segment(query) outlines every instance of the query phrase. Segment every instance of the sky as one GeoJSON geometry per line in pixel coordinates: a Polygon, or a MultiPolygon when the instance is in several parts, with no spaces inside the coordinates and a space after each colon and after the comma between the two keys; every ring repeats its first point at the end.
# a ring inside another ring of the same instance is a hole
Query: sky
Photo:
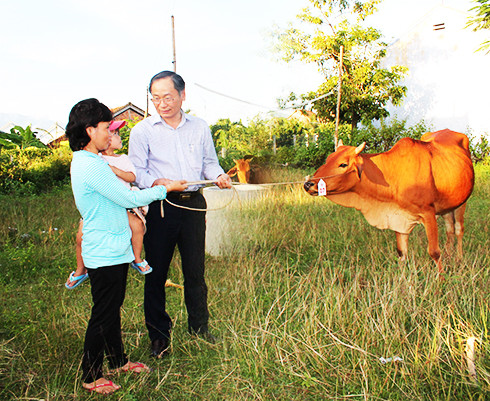
{"type": "MultiPolygon", "coordinates": [[[[46,129],[55,122],[66,126],[70,109],[80,100],[95,97],[112,109],[130,102],[141,108],[146,109],[146,87],[153,74],[166,69],[173,71],[172,14],[175,22],[176,70],[186,81],[186,101],[183,107],[212,124],[221,117],[246,122],[258,114],[288,116],[290,112],[277,110],[277,98],[287,97],[290,92],[305,93],[316,89],[323,80],[314,65],[281,62],[272,51],[271,31],[278,27],[284,29],[309,2],[305,0],[251,0],[238,2],[233,0],[102,0],[18,0],[0,2],[0,17],[2,21],[2,34],[0,38],[0,128],[10,121],[25,126],[27,121],[46,129]],[[214,92],[243,100],[239,102],[214,92]]],[[[422,15],[436,4],[462,2],[472,5],[469,0],[385,0],[373,20],[373,25],[384,33],[388,42],[402,34],[422,15]]],[[[150,103],[149,113],[154,112],[150,103]]]]}

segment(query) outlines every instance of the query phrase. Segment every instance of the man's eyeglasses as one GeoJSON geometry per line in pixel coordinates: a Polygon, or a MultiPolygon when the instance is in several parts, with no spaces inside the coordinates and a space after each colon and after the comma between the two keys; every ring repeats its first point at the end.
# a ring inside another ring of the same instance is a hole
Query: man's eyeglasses
{"type": "Polygon", "coordinates": [[[167,96],[163,98],[159,98],[155,97],[150,100],[156,105],[158,105],[162,102],[167,105],[169,105],[173,103],[176,99],[170,96],[167,96]]]}

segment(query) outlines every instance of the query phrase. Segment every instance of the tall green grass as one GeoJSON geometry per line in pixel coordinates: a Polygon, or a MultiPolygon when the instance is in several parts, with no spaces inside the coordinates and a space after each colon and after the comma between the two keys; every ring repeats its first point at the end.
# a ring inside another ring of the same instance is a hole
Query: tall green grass
{"type": "MultiPolygon", "coordinates": [[[[490,189],[490,167],[478,167],[475,190],[467,209],[463,261],[457,261],[445,255],[446,281],[438,280],[435,267],[426,250],[427,242],[421,226],[411,234],[409,261],[402,266],[397,263],[394,233],[370,227],[358,212],[306,194],[299,185],[279,186],[254,202],[247,202],[226,212],[229,226],[227,236],[228,250],[222,257],[207,257],[207,276],[212,329],[222,340],[213,346],[186,334],[186,313],[181,290],[168,288],[168,310],[175,323],[171,354],[161,361],[149,360],[147,337],[142,308],[144,279],[131,270],[122,316],[125,346],[132,359],[148,363],[155,371],[141,375],[118,375],[112,379],[123,387],[108,399],[120,400],[490,400],[489,313],[490,261],[488,216],[490,189]],[[468,375],[465,353],[466,339],[471,336],[477,337],[476,358],[477,382],[468,375]],[[380,358],[401,357],[402,361],[381,364],[380,358]]],[[[0,197],[0,400],[82,400],[100,398],[83,392],[80,382],[80,364],[83,339],[91,304],[89,283],[69,292],[62,284],[75,265],[74,243],[79,218],[69,187],[48,194],[26,198],[0,197]]],[[[171,268],[171,279],[181,284],[182,278],[178,256],[171,268]]],[[[276,177],[275,181],[299,181],[303,174],[276,177]]],[[[445,241],[444,226],[440,221],[441,241],[445,241]]]]}

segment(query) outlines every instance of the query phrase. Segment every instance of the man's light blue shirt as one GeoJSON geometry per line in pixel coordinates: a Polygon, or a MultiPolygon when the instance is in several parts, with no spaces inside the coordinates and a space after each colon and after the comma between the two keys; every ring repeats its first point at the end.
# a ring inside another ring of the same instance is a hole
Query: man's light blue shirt
{"type": "Polygon", "coordinates": [[[73,159],[71,165],[71,182],[76,205],[83,219],[82,255],[84,263],[87,268],[93,268],[128,263],[134,260],[134,256],[131,245],[131,233],[126,209],[146,205],[156,200],[165,199],[167,193],[165,186],[158,186],[142,191],[132,191],[125,186],[112,171],[106,161],[96,154],[82,150],[73,153],[73,159]]]}
{"type": "MultiPolygon", "coordinates": [[[[204,120],[181,112],[182,118],[180,123],[175,129],[166,123],[158,114],[147,118],[141,121],[132,129],[129,142],[129,156],[137,171],[136,184],[141,188],[150,188],[154,181],[160,178],[165,178],[173,180],[179,180],[183,179],[189,182],[204,180],[214,180],[224,172],[219,164],[209,127],[204,120]]],[[[187,189],[191,191],[197,190],[200,186],[191,186],[187,189]]]]}

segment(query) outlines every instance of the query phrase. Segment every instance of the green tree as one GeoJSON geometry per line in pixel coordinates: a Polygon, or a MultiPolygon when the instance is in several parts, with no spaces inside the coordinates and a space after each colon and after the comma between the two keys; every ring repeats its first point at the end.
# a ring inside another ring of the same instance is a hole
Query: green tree
{"type": "Polygon", "coordinates": [[[123,146],[120,150],[116,150],[115,153],[122,154],[126,154],[128,153],[128,149],[130,133],[132,129],[140,120],[138,119],[136,120],[132,119],[131,119],[124,120],[128,123],[127,124],[119,130],[119,132],[123,146]]]}
{"type": "Polygon", "coordinates": [[[314,128],[312,124],[307,125],[296,119],[275,118],[270,121],[272,135],[276,135],[276,147],[292,147],[295,145],[302,145],[308,139],[306,139],[309,135],[313,135],[314,128]]]}
{"type": "MultiPolygon", "coordinates": [[[[468,22],[467,27],[473,27],[473,31],[484,30],[490,30],[490,0],[474,0],[478,5],[469,10],[477,14],[474,16],[470,17],[468,22]]],[[[490,54],[490,40],[487,40],[482,43],[482,46],[477,51],[482,51],[486,50],[486,54],[490,54]]]]}
{"type": "Polygon", "coordinates": [[[215,124],[210,126],[210,128],[214,143],[218,151],[223,148],[227,149],[230,145],[228,138],[228,132],[231,129],[232,125],[237,123],[232,123],[230,119],[219,119],[215,124]]]}
{"type": "Polygon", "coordinates": [[[257,117],[249,121],[248,131],[249,145],[250,153],[254,155],[262,155],[269,152],[272,148],[272,129],[270,125],[270,121],[266,121],[257,117]]]}
{"type": "Polygon", "coordinates": [[[228,119],[220,119],[215,124],[210,127],[217,150],[219,152],[223,149],[225,149],[227,155],[242,155],[252,153],[253,145],[252,141],[253,137],[252,131],[240,122],[232,122],[228,119]]]}
{"type": "Polygon", "coordinates": [[[25,128],[18,126],[16,126],[11,129],[9,133],[0,132],[0,148],[4,148],[9,149],[17,148],[24,149],[30,147],[44,148],[46,147],[35,135],[36,132],[33,132],[30,125],[25,128]]]}
{"type": "MultiPolygon", "coordinates": [[[[312,6],[297,17],[309,29],[308,33],[291,26],[287,30],[276,34],[277,48],[283,60],[288,62],[295,59],[316,64],[326,80],[317,90],[299,96],[304,100],[312,100],[324,95],[324,97],[314,103],[313,108],[321,121],[333,121],[336,115],[338,76],[341,46],[343,46],[344,55],[342,65],[342,99],[339,117],[341,123],[350,123],[354,129],[361,120],[378,120],[389,115],[386,107],[389,101],[396,105],[400,103],[407,89],[399,83],[407,71],[407,67],[399,66],[383,68],[381,64],[386,52],[387,44],[383,42],[381,33],[374,28],[362,26],[364,19],[376,10],[376,6],[381,0],[358,1],[338,0],[310,0],[312,6]],[[335,17],[340,14],[341,18],[335,17]]],[[[298,96],[292,93],[289,98],[282,102],[283,106],[295,100],[298,96]]]]}

